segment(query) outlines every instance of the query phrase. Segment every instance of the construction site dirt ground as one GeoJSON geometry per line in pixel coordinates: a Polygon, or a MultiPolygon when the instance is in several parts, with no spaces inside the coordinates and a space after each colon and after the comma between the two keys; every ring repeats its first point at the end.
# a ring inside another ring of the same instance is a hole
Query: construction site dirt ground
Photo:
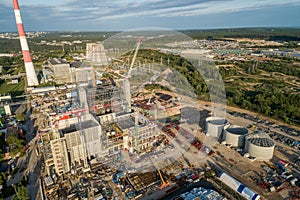
{"type": "MultiPolygon", "coordinates": [[[[283,199],[288,196],[288,191],[284,190],[279,193],[274,192],[272,193],[257,186],[257,184],[255,180],[266,173],[261,166],[267,163],[260,161],[255,161],[251,162],[248,158],[245,158],[240,154],[234,150],[223,145],[217,142],[212,149],[217,153],[213,159],[215,163],[216,163],[226,170],[236,178],[246,185],[265,197],[269,199],[283,199]]],[[[280,159],[285,160],[289,160],[293,154],[291,147],[281,144],[275,144],[282,147],[283,147],[284,151],[280,151],[279,149],[275,148],[273,157],[270,161],[266,162],[271,165],[275,165],[273,164],[280,159]]],[[[246,127],[251,124],[253,125],[256,122],[240,117],[236,117],[227,113],[226,118],[230,123],[246,127]]],[[[232,110],[238,112],[250,114],[254,116],[258,116],[258,114],[248,111],[241,109],[231,107],[227,107],[228,110],[232,110]]],[[[210,111],[211,103],[205,102],[200,102],[200,111],[206,110],[210,111]]],[[[203,133],[198,133],[197,135],[199,139],[203,142],[206,137],[203,133]]],[[[276,119],[274,122],[277,123],[276,119]]]]}

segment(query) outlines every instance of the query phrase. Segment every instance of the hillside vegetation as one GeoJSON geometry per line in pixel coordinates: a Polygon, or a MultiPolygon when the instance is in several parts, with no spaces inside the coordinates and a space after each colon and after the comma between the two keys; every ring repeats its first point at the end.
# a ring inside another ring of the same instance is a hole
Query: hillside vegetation
{"type": "MultiPolygon", "coordinates": [[[[300,65],[293,59],[283,59],[277,62],[257,63],[251,61],[243,63],[235,62],[217,63],[218,68],[224,82],[228,105],[234,106],[246,109],[293,124],[300,124],[300,80],[299,76],[300,70],[300,65]]],[[[182,74],[188,81],[193,88],[195,93],[200,100],[209,100],[208,88],[203,78],[195,66],[185,59],[177,55],[166,54],[153,50],[143,49],[139,51],[138,58],[142,61],[146,59],[152,61],[154,56],[154,61],[158,63],[162,60],[166,61],[169,60],[169,67],[174,69],[182,74]]],[[[207,74],[211,73],[210,71],[206,71],[207,74]]],[[[167,63],[162,64],[167,65],[167,63]]]]}

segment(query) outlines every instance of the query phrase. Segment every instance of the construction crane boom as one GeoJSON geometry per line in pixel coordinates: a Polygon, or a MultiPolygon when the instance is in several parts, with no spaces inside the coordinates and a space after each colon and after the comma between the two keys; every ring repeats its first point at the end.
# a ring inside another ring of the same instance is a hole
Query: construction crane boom
{"type": "Polygon", "coordinates": [[[160,189],[162,189],[169,186],[170,185],[168,181],[165,181],[159,168],[157,168],[157,167],[151,158],[150,160],[157,171],[159,175],[161,180],[161,184],[160,189]]]}
{"type": "Polygon", "coordinates": [[[128,76],[130,79],[131,73],[131,71],[135,62],[137,55],[139,49],[142,42],[142,38],[140,37],[138,40],[136,48],[134,54],[131,64],[128,71],[128,76]]]}
{"type": "MultiPolygon", "coordinates": [[[[128,78],[132,77],[131,76],[131,71],[135,62],[138,51],[140,47],[141,41],[142,43],[142,39],[141,36],[138,40],[134,55],[129,69],[128,71],[128,75],[126,80],[124,81],[128,81],[129,85],[130,84],[128,78]]],[[[138,125],[138,112],[136,109],[135,118],[135,148],[138,154],[139,152],[140,154],[139,150],[140,152],[139,146],[139,142],[138,125]]],[[[130,85],[129,86],[130,88],[130,85]]]]}
{"type": "Polygon", "coordinates": [[[164,180],[164,179],[162,175],[160,170],[158,168],[157,170],[158,172],[162,183],[160,188],[162,189],[168,186],[169,186],[169,182],[164,180]]]}

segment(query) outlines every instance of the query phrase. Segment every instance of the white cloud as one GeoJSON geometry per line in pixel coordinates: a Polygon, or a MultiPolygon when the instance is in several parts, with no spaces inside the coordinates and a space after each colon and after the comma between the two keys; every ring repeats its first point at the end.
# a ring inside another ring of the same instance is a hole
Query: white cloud
{"type": "Polygon", "coordinates": [[[142,0],[138,1],[132,0],[123,0],[99,1],[93,0],[81,2],[81,3],[77,0],[69,3],[63,7],[57,9],[56,13],[65,16],[69,15],[75,19],[83,17],[67,12],[72,12],[76,11],[83,14],[89,18],[95,20],[103,20],[118,19],[137,16],[152,16],[169,17],[188,16],[192,16],[221,13],[242,11],[259,9],[271,6],[287,5],[300,4],[300,0],[254,0],[250,1],[238,0],[229,0],[225,1],[215,0],[204,0],[200,1],[190,0],[185,1],[173,0],[142,0]]]}
{"type": "MultiPolygon", "coordinates": [[[[44,11],[47,15],[60,16],[65,17],[71,20],[83,19],[106,20],[137,16],[154,16],[167,17],[190,16],[223,13],[259,9],[270,6],[287,5],[300,4],[300,0],[253,0],[249,1],[241,0],[184,0],[186,1],[178,0],[88,0],[84,1],[80,0],[53,0],[49,1],[41,0],[33,0],[29,1],[20,1],[21,7],[32,8],[33,12],[38,10],[38,8],[51,10],[51,12],[44,11]]],[[[11,5],[11,0],[5,0],[2,2],[6,5],[11,5]]],[[[43,11],[37,13],[44,15],[43,11]]]]}

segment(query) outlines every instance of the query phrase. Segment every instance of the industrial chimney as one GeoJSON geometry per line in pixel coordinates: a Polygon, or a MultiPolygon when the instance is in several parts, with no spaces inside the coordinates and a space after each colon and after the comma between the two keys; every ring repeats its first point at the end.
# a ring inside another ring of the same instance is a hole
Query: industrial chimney
{"type": "Polygon", "coordinates": [[[29,49],[27,42],[26,36],[25,34],[19,7],[18,0],[13,0],[14,11],[16,20],[17,27],[21,45],[23,57],[25,65],[26,74],[27,80],[27,85],[30,86],[35,86],[39,84],[38,81],[34,68],[30,54],[29,49]]]}

